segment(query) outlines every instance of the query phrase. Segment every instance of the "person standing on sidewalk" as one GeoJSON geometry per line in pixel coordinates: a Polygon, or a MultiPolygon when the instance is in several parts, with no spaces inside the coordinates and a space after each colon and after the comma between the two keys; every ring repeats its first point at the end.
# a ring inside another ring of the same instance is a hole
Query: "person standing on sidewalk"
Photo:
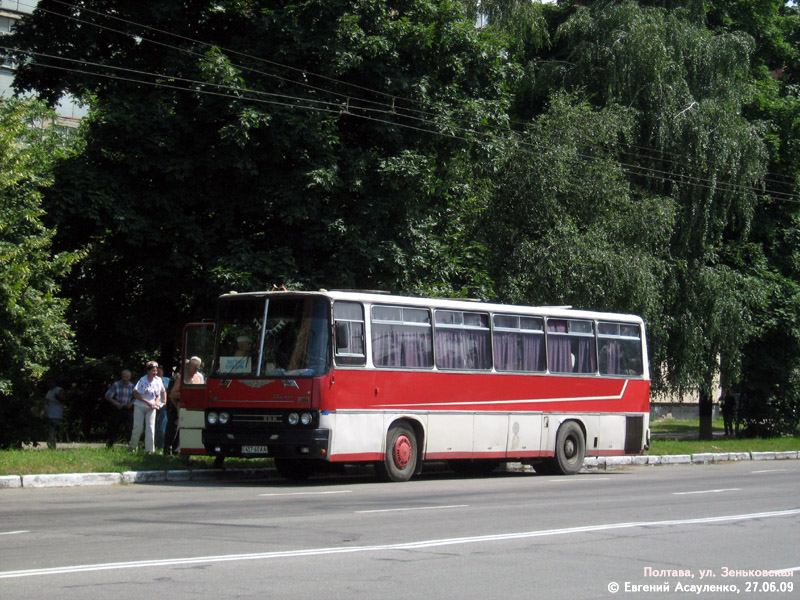
{"type": "Polygon", "coordinates": [[[48,420],[48,448],[52,449],[56,449],[56,441],[64,415],[64,407],[66,400],[66,394],[62,388],[56,384],[53,379],[48,382],[48,391],[46,395],[46,416],[48,420]]]}
{"type": "Polygon", "coordinates": [[[107,447],[112,447],[116,440],[121,425],[124,426],[125,434],[125,439],[130,439],[132,428],[133,391],[135,386],[131,381],[131,372],[126,369],[121,372],[121,378],[112,384],[105,394],[105,398],[112,407],[108,425],[107,440],[107,447]]]}
{"type": "Polygon", "coordinates": [[[145,452],[152,453],[156,450],[154,441],[156,412],[166,401],[166,392],[162,380],[158,375],[158,362],[150,361],[147,365],[147,374],[139,379],[133,392],[134,402],[134,412],[133,429],[130,441],[130,448],[132,452],[137,451],[143,428],[145,432],[145,452]]]}
{"type": "Polygon", "coordinates": [[[734,429],[733,424],[736,411],[736,401],[730,389],[728,389],[725,394],[721,402],[725,433],[725,437],[733,437],[734,433],[734,429]]]}

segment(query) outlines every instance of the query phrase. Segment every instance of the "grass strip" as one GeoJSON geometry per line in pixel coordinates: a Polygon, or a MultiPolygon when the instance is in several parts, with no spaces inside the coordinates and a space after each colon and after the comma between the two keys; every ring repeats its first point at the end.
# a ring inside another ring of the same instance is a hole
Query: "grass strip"
{"type": "MultiPolygon", "coordinates": [[[[188,464],[179,457],[163,455],[159,453],[149,455],[142,452],[132,453],[124,445],[111,448],[99,447],[69,447],[55,450],[43,449],[8,450],[0,451],[0,475],[20,475],[78,473],[139,471],[157,471],[213,468],[213,458],[204,456],[192,457],[188,464]]],[[[717,439],[710,441],[672,440],[652,440],[648,455],[664,455],[735,452],[767,452],[800,451],[800,436],[768,439],[717,439]]],[[[272,459],[243,459],[227,458],[224,466],[229,469],[244,468],[264,468],[273,466],[272,459]]]]}
{"type": "MultiPolygon", "coordinates": [[[[179,457],[160,454],[147,454],[143,452],[131,453],[125,446],[116,446],[112,448],[99,447],[70,447],[55,449],[40,449],[8,450],[0,451],[0,475],[18,475],[107,472],[183,470],[188,469],[213,469],[213,458],[204,456],[192,457],[188,464],[179,457]]],[[[271,459],[230,459],[225,460],[225,468],[261,468],[274,466],[271,459]]]]}

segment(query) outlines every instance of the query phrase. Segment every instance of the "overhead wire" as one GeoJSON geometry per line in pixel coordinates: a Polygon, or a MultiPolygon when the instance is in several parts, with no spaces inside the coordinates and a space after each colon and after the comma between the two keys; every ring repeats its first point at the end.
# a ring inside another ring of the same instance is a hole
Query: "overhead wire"
{"type": "MultiPolygon", "coordinates": [[[[437,129],[429,129],[352,113],[362,111],[414,120],[432,126],[425,118],[413,115],[421,114],[431,117],[454,119],[453,115],[416,110],[397,106],[396,101],[399,97],[387,93],[309,72],[305,70],[235,51],[219,48],[222,51],[298,72],[304,75],[310,74],[341,85],[352,87],[392,99],[391,105],[353,96],[301,82],[249,67],[232,64],[233,68],[249,71],[326,94],[337,96],[346,102],[344,110],[333,102],[297,96],[252,90],[238,86],[227,86],[206,81],[191,80],[166,74],[150,73],[102,63],[93,63],[64,57],[41,55],[51,59],[66,60],[107,68],[117,69],[134,73],[224,89],[228,88],[238,93],[248,93],[294,101],[294,104],[249,97],[241,97],[220,93],[212,94],[297,108],[311,109],[296,103],[307,102],[331,107],[319,109],[330,113],[345,112],[356,117],[467,141],[475,141],[469,135],[501,141],[496,135],[450,124],[451,128],[466,135],[447,134],[437,129]],[[357,106],[352,102],[361,102],[375,107],[357,106]],[[403,114],[398,111],[407,111],[412,114],[403,114]]],[[[620,167],[633,175],[638,175],[675,183],[686,183],[709,189],[719,189],[736,193],[765,193],[786,201],[800,201],[799,195],[773,190],[763,190],[746,185],[714,180],[684,173],[677,173],[620,161],[620,167]]],[[[131,25],[213,48],[218,48],[211,44],[89,9],[82,7],[79,9],[131,25]]],[[[45,12],[130,37],[132,34],[72,16],[39,8],[45,12]]],[[[139,36],[141,41],[155,44],[202,58],[207,56],[192,50],[143,37],[139,36]]],[[[137,80],[136,82],[154,86],[199,93],[210,93],[205,90],[137,80]]],[[[517,138],[515,142],[536,150],[547,147],[517,138]]],[[[94,72],[80,71],[85,74],[130,81],[132,79],[100,74],[94,72]]],[[[594,161],[598,157],[577,153],[578,157],[594,161]]],[[[59,0],[50,1],[74,8],[75,6],[59,0]]],[[[502,138],[514,133],[502,128],[502,138]]],[[[48,68],[58,67],[37,62],[37,66],[48,68]]],[[[19,49],[13,50],[30,54],[36,53],[19,49]]],[[[644,148],[650,152],[661,152],[650,148],[644,148]]],[[[663,160],[681,166],[677,161],[663,160]]],[[[634,154],[621,149],[622,154],[634,154]]],[[[404,98],[408,102],[416,102],[404,98]]]]}
{"type": "MultiPolygon", "coordinates": [[[[287,65],[261,57],[257,57],[231,49],[219,48],[223,52],[247,58],[299,73],[305,76],[309,75],[344,86],[391,98],[393,110],[398,99],[411,103],[415,103],[415,101],[404,98],[381,91],[354,84],[287,65]]],[[[51,0],[51,2],[70,8],[78,8],[82,11],[159,33],[168,36],[213,48],[217,47],[209,43],[172,32],[139,23],[113,15],[96,11],[87,7],[78,7],[63,0],[51,0]]],[[[326,93],[350,98],[353,96],[307,84],[241,65],[233,65],[240,69],[248,70],[326,93]]],[[[71,19],[87,24],[125,35],[130,34],[69,15],[39,8],[44,12],[71,19]]],[[[203,55],[184,48],[175,46],[147,38],[146,41],[174,49],[180,52],[186,52],[202,57],[203,55]]],[[[648,152],[652,152],[680,157],[681,155],[666,153],[662,150],[633,145],[632,147],[642,149],[648,152]]],[[[789,176],[767,173],[771,175],[785,178],[789,181],[782,182],[774,181],[778,185],[790,184],[793,179],[789,176]]],[[[772,194],[788,196],[794,198],[798,195],[774,190],[770,190],[772,194]]],[[[685,163],[662,158],[661,161],[675,164],[679,166],[685,166],[685,163]]],[[[427,114],[433,116],[442,116],[437,113],[433,113],[429,111],[419,111],[420,114],[427,114]]],[[[361,98],[361,102],[369,103],[374,101],[361,98]]],[[[764,177],[765,183],[772,181],[769,177],[764,177]]],[[[711,184],[711,179],[705,181],[711,184]]],[[[741,184],[728,184],[734,186],[741,184]]],[[[454,118],[450,114],[448,118],[454,118]]],[[[633,154],[623,150],[627,154],[633,154]]],[[[642,168],[638,164],[636,168],[642,168]]],[[[503,130],[504,135],[508,132],[503,130]]]]}
{"type": "MultiPolygon", "coordinates": [[[[29,54],[86,65],[150,76],[157,79],[167,79],[230,91],[235,93],[174,85],[161,81],[150,81],[63,66],[33,62],[35,66],[160,88],[227,98],[234,100],[249,101],[270,105],[335,114],[347,114],[354,117],[467,142],[475,142],[474,137],[485,138],[499,142],[509,141],[496,135],[449,125],[451,129],[466,134],[459,135],[376,117],[361,113],[372,113],[409,119],[429,125],[434,125],[418,117],[400,114],[396,112],[364,107],[351,103],[344,105],[335,102],[318,100],[302,96],[294,96],[202,81],[98,63],[27,51],[29,54]],[[303,102],[319,105],[308,106],[303,102]],[[256,96],[242,95],[238,94],[255,94],[256,96]]],[[[709,190],[718,189],[734,193],[759,192],[755,187],[721,181],[715,181],[688,174],[661,170],[625,162],[617,161],[621,169],[630,175],[637,175],[673,184],[686,184],[709,190]]],[[[515,143],[532,152],[550,148],[539,143],[516,139],[515,143]]],[[[608,160],[576,151],[575,158],[592,161],[608,160]]],[[[800,203],[800,199],[785,193],[768,191],[769,195],[784,195],[783,200],[800,203]]],[[[16,48],[0,46],[7,50],[20,51],[16,48]]]]}
{"type": "MultiPolygon", "coordinates": [[[[309,76],[374,94],[391,99],[391,106],[396,106],[398,100],[414,105],[420,102],[411,99],[316,73],[306,69],[302,69],[261,57],[258,57],[232,49],[219,46],[204,41],[132,21],[80,6],[80,10],[174,38],[207,47],[213,50],[217,49],[222,52],[298,73],[304,77],[309,76]]],[[[264,75],[312,90],[334,95],[345,99],[354,95],[325,88],[239,64],[232,64],[235,68],[264,75]]],[[[42,12],[62,17],[129,37],[129,33],[73,16],[46,9],[40,8],[42,12]]],[[[175,46],[164,42],[142,37],[143,41],[193,55],[200,58],[206,58],[204,54],[179,46],[175,46]]],[[[438,116],[436,112],[406,108],[409,111],[438,116]]],[[[67,7],[76,8],[76,6],[60,0],[50,1],[67,7]]],[[[388,105],[372,100],[361,98],[362,102],[388,105]]]]}
{"type": "MultiPolygon", "coordinates": [[[[385,97],[391,98],[393,109],[398,99],[415,105],[416,101],[378,90],[344,81],[267,59],[219,46],[220,51],[260,62],[299,73],[305,76],[310,75],[320,79],[385,97]]],[[[70,8],[78,8],[82,11],[171,37],[212,48],[218,47],[207,42],[126,19],[91,9],[87,7],[78,7],[63,0],[51,0],[51,2],[70,8]]],[[[353,96],[294,80],[241,65],[232,65],[242,70],[248,70],[322,92],[348,98],[353,96]]],[[[126,35],[129,34],[72,16],[45,9],[39,9],[46,12],[126,35]]],[[[651,153],[656,152],[661,155],[674,156],[682,159],[682,155],[667,153],[662,150],[641,146],[632,145],[628,147],[641,149],[651,153]]],[[[202,57],[203,55],[184,48],[174,46],[146,38],[146,41],[168,47],[181,52],[186,52],[202,57]]],[[[781,185],[791,184],[793,178],[783,175],[772,175],[786,178],[788,181],[774,183],[781,185]]],[[[685,167],[685,163],[661,158],[659,160],[685,167]]],[[[427,114],[431,116],[441,116],[440,114],[427,111],[419,110],[419,114],[427,114]]],[[[774,194],[795,197],[795,194],[780,192],[773,190],[774,194]]],[[[360,101],[367,103],[375,102],[361,97],[360,101]]],[[[765,183],[772,180],[768,177],[764,177],[765,183]]],[[[515,123],[524,127],[525,123],[515,123]]],[[[503,134],[507,134],[507,130],[501,130],[503,134]]],[[[405,108],[413,113],[414,109],[405,108]]],[[[629,155],[634,153],[622,151],[629,155]]],[[[453,114],[448,116],[453,119],[453,114]]],[[[565,61],[554,61],[560,63],[565,61]]]]}

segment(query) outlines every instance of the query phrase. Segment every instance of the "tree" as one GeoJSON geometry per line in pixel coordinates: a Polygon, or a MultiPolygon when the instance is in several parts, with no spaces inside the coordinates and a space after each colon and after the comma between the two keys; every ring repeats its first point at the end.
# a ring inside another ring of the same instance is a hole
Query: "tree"
{"type": "Polygon", "coordinates": [[[0,447],[8,446],[30,432],[24,430],[25,419],[21,415],[31,415],[30,395],[47,370],[69,356],[72,350],[72,334],[65,318],[67,301],[59,296],[59,282],[68,274],[80,253],[52,253],[51,244],[55,231],[43,226],[42,189],[52,183],[52,166],[54,161],[74,151],[76,139],[55,126],[55,115],[39,104],[30,101],[10,100],[0,102],[0,328],[3,332],[0,347],[0,447]]]}
{"type": "Polygon", "coordinates": [[[488,241],[495,255],[493,276],[500,296],[519,303],[542,304],[561,304],[641,314],[651,323],[657,323],[664,309],[660,291],[667,268],[668,243],[673,230],[676,208],[669,198],[634,194],[620,161],[635,122],[633,111],[615,107],[596,109],[577,95],[555,94],[548,109],[531,123],[518,144],[508,156],[503,183],[499,188],[487,220],[490,224],[488,241]]]}
{"type": "Polygon", "coordinates": [[[747,120],[743,110],[754,94],[749,61],[754,49],[751,37],[737,31],[717,36],[705,26],[701,3],[664,7],[626,1],[568,5],[549,10],[545,20],[556,28],[549,36],[553,44],[526,58],[526,75],[519,90],[518,116],[535,119],[537,136],[530,145],[552,161],[557,173],[549,173],[537,156],[519,168],[546,185],[524,187],[528,206],[552,205],[542,227],[520,238],[517,254],[530,262],[531,286],[545,272],[562,299],[576,305],[613,306],[621,298],[636,299],[650,326],[650,346],[655,390],[699,390],[701,398],[702,435],[710,435],[711,383],[720,370],[720,355],[728,375],[735,377],[739,373],[741,352],[753,330],[750,315],[764,300],[766,287],[741,264],[730,261],[740,254],[728,250],[747,242],[767,157],[759,128],[747,120]],[[543,111],[552,111],[564,90],[593,108],[594,120],[579,120],[575,129],[562,120],[559,127],[541,129],[543,111]],[[652,229],[633,242],[624,232],[648,206],[654,206],[652,229]],[[570,170],[562,165],[565,148],[574,155],[570,170]],[[593,186],[586,173],[605,183],[603,190],[593,186]],[[609,116],[627,113],[627,126],[609,116]],[[589,286],[592,281],[607,291],[606,297],[589,286]],[[641,301],[645,289],[658,300],[641,301]],[[624,295],[619,291],[638,288],[640,293],[624,295]],[[568,137],[563,141],[553,134],[561,129],[568,137]],[[669,241],[654,251],[653,241],[669,241]],[[618,222],[616,229],[605,222],[618,222]]]}
{"type": "Polygon", "coordinates": [[[37,55],[36,61],[21,64],[15,84],[19,90],[34,90],[51,101],[65,91],[92,101],[85,152],[62,164],[57,172],[58,195],[47,198],[48,215],[59,225],[57,243],[63,249],[91,244],[92,251],[65,289],[75,301],[78,338],[90,355],[106,353],[109,338],[121,348],[160,348],[165,358],[174,353],[181,322],[210,314],[213,299],[219,292],[293,284],[304,288],[353,287],[487,294],[488,283],[480,270],[481,248],[472,238],[486,202],[492,137],[473,132],[476,122],[486,129],[507,127],[508,83],[517,73],[498,41],[474,28],[457,3],[440,1],[404,2],[309,1],[290,4],[266,1],[204,1],[125,4],[105,0],[65,3],[43,1],[12,37],[21,59],[37,55]]]}
{"type": "Polygon", "coordinates": [[[800,130],[800,7],[777,0],[769,2],[732,2],[723,0],[709,3],[709,25],[717,31],[744,30],[754,38],[756,51],[750,67],[756,80],[755,94],[744,110],[748,118],[762,124],[769,160],[765,189],[754,216],[750,241],[762,251],[761,261],[746,253],[749,272],[764,282],[769,291],[768,300],[752,318],[757,330],[744,349],[742,376],[735,388],[741,393],[740,416],[745,432],[763,435],[793,433],[800,419],[800,325],[797,301],[800,283],[800,263],[798,259],[798,242],[800,238],[800,208],[798,204],[800,149],[797,144],[800,130]]]}

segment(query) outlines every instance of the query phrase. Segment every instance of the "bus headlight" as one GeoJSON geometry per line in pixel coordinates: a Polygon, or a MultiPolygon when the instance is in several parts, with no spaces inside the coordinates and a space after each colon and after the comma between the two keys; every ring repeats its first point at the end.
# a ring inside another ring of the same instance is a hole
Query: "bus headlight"
{"type": "Polygon", "coordinates": [[[209,412],[207,415],[207,421],[209,425],[215,425],[218,421],[218,416],[216,412],[209,412]]]}
{"type": "Polygon", "coordinates": [[[312,415],[306,412],[301,414],[300,419],[300,423],[305,426],[309,425],[312,421],[312,415]]]}
{"type": "Polygon", "coordinates": [[[223,425],[228,423],[230,419],[230,417],[229,413],[225,412],[220,412],[219,415],[219,423],[223,425]]]}
{"type": "Polygon", "coordinates": [[[298,424],[299,420],[299,415],[296,413],[290,413],[288,416],[287,420],[289,424],[293,426],[298,424]]]}

